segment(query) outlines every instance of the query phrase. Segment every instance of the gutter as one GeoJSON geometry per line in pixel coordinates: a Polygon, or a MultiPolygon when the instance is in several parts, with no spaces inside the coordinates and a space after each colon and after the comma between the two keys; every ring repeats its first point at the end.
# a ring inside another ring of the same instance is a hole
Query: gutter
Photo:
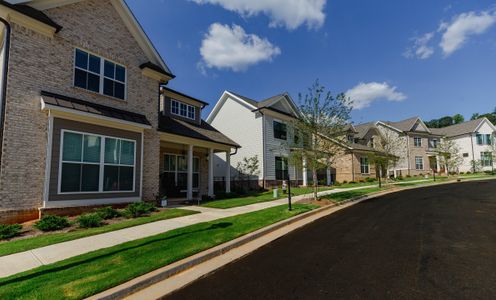
{"type": "Polygon", "coordinates": [[[472,166],[474,174],[476,171],[475,162],[476,164],[475,159],[475,151],[474,149],[473,136],[474,138],[473,134],[470,134],[471,145],[472,151],[472,166]]]}
{"type": "Polygon", "coordinates": [[[0,87],[1,91],[1,96],[0,119],[0,175],[1,173],[2,165],[3,143],[4,131],[6,111],[6,99],[8,74],[9,64],[10,47],[11,37],[11,26],[8,21],[0,17],[0,22],[4,24],[6,28],[5,39],[5,43],[4,48],[5,46],[4,61],[4,67],[3,74],[0,74],[3,78],[2,86],[0,87]]]}

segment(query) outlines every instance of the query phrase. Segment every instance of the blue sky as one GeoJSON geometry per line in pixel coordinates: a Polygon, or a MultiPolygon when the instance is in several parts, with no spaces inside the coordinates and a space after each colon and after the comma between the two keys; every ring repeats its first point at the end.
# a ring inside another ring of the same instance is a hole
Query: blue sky
{"type": "Polygon", "coordinates": [[[467,119],[475,112],[490,112],[496,105],[496,14],[494,1],[461,1],[425,0],[407,1],[385,0],[190,0],[126,0],[156,47],[176,76],[169,86],[212,104],[204,112],[205,117],[225,89],[259,100],[287,90],[296,102],[299,93],[304,91],[318,78],[322,84],[334,93],[346,92],[355,99],[358,108],[353,111],[353,122],[358,123],[376,119],[397,120],[417,115],[427,120],[461,112],[467,119]],[[301,3],[307,3],[302,9],[301,3]]]}

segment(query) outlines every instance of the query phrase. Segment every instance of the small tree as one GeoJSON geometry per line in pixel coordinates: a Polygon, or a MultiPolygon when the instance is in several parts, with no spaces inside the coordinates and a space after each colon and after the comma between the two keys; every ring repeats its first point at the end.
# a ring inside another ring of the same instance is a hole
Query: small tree
{"type": "Polygon", "coordinates": [[[464,122],[465,120],[463,116],[464,115],[458,114],[454,115],[453,118],[454,124],[459,124],[464,122]]]}
{"type": "Polygon", "coordinates": [[[380,176],[382,176],[382,169],[385,169],[388,173],[391,169],[395,170],[401,155],[406,147],[406,139],[402,138],[399,134],[388,129],[383,130],[378,130],[381,132],[377,145],[376,143],[378,149],[381,153],[378,155],[377,153],[372,156],[372,160],[378,162],[382,168],[380,170],[380,176]]]}
{"type": "Polygon", "coordinates": [[[345,126],[349,123],[351,109],[351,100],[342,93],[335,97],[321,85],[317,80],[308,90],[306,96],[299,95],[300,109],[301,116],[297,119],[293,121],[291,125],[298,134],[302,137],[298,143],[293,142],[289,144],[290,151],[289,162],[292,165],[299,168],[303,168],[303,161],[307,162],[305,167],[312,171],[313,183],[313,189],[314,199],[317,200],[318,196],[318,184],[317,171],[328,166],[340,152],[343,148],[335,140],[340,138],[343,134],[345,126]]]}
{"type": "Polygon", "coordinates": [[[238,162],[236,169],[238,173],[238,176],[242,178],[244,177],[250,179],[255,176],[257,176],[260,174],[259,167],[259,160],[258,155],[254,155],[256,156],[248,157],[244,157],[241,162],[238,162]]]}
{"type": "Polygon", "coordinates": [[[449,177],[450,170],[458,170],[459,166],[463,163],[463,158],[460,153],[460,149],[455,142],[451,140],[442,139],[438,146],[438,150],[439,154],[443,159],[443,161],[446,167],[446,172],[449,177]]]}
{"type": "Polygon", "coordinates": [[[480,160],[472,160],[471,162],[473,169],[473,173],[478,173],[482,172],[483,167],[482,166],[482,161],[480,160]]]}

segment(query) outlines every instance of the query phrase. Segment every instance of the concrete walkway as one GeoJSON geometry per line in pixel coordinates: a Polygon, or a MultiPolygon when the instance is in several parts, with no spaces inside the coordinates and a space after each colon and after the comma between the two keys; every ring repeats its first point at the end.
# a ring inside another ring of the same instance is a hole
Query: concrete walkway
{"type": "MultiPolygon", "coordinates": [[[[182,207],[185,209],[201,212],[198,214],[159,221],[88,237],[66,242],[55,244],[48,246],[6,256],[0,257],[0,278],[6,277],[44,265],[55,263],[63,260],[97,250],[114,246],[127,242],[152,236],[183,227],[199,223],[207,222],[219,219],[261,210],[268,208],[286,204],[289,200],[287,198],[272,201],[259,203],[227,209],[219,209],[194,206],[182,207]]],[[[377,187],[377,185],[371,185],[352,188],[338,188],[327,191],[319,192],[319,196],[323,196],[340,192],[370,188],[377,187]]],[[[294,202],[310,197],[311,194],[292,197],[294,202]]]]}

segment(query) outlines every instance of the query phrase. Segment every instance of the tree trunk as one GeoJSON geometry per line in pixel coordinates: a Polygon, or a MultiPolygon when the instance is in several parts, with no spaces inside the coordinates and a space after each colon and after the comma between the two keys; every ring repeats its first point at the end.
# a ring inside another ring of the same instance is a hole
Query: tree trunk
{"type": "Polygon", "coordinates": [[[314,167],[312,170],[313,182],[314,196],[314,200],[317,201],[318,199],[318,182],[317,171],[314,167]]]}

